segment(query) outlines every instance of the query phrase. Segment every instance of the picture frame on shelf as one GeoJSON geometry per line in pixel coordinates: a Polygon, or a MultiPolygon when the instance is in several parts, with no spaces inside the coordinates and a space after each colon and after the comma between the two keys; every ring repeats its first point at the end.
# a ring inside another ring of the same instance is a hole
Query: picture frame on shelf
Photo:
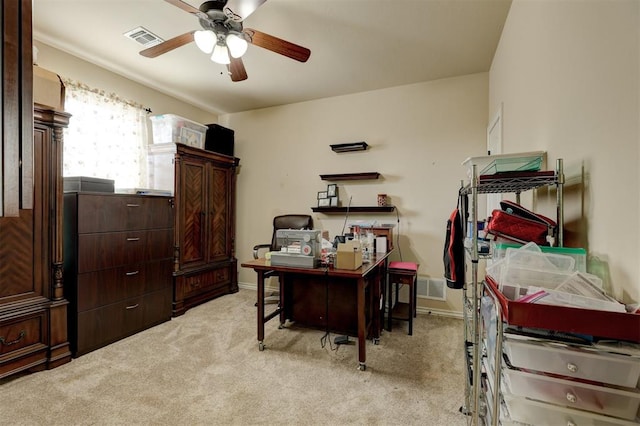
{"type": "Polygon", "coordinates": [[[327,193],[328,197],[335,197],[339,194],[337,194],[338,190],[337,188],[337,184],[329,184],[327,187],[327,193]]]}
{"type": "Polygon", "coordinates": [[[323,199],[327,199],[328,197],[328,192],[326,191],[319,191],[317,194],[317,199],[319,200],[323,199]]]}
{"type": "Polygon", "coordinates": [[[318,207],[330,207],[330,198],[319,198],[318,201],[318,207]]]}
{"type": "Polygon", "coordinates": [[[338,207],[339,202],[339,198],[336,196],[332,197],[329,197],[330,203],[330,207],[338,207]]]}

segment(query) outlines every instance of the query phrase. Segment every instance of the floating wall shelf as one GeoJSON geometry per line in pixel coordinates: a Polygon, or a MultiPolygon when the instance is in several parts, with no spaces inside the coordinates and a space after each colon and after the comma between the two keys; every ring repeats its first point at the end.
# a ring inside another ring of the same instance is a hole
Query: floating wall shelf
{"type": "Polygon", "coordinates": [[[365,142],[355,142],[351,143],[335,144],[329,145],[334,152],[339,153],[344,152],[363,151],[368,148],[368,144],[365,142]]]}
{"type": "Polygon", "coordinates": [[[334,181],[349,180],[365,180],[378,179],[381,173],[375,172],[362,172],[358,173],[333,174],[319,175],[322,180],[334,181]]]}

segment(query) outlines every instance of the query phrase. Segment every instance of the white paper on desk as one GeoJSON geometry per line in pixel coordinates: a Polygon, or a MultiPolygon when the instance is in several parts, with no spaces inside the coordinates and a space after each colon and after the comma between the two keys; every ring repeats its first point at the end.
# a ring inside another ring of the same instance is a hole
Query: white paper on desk
{"type": "Polygon", "coordinates": [[[384,237],[376,237],[375,243],[376,249],[376,253],[379,253],[383,254],[387,252],[387,238],[383,236],[384,237]]]}

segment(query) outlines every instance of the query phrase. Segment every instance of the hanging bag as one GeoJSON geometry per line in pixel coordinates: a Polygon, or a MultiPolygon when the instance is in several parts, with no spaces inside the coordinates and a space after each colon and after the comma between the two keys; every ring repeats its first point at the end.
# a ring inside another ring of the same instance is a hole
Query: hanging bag
{"type": "Polygon", "coordinates": [[[452,212],[447,223],[443,254],[444,270],[444,275],[448,287],[454,289],[463,289],[465,282],[465,259],[464,236],[463,215],[466,216],[467,212],[468,200],[467,196],[459,193],[458,198],[458,205],[452,212]]]}

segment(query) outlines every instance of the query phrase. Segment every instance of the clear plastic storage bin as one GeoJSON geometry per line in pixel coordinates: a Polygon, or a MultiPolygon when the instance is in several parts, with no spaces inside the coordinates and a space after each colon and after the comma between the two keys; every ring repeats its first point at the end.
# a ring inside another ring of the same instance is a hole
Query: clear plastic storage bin
{"type": "Polygon", "coordinates": [[[148,184],[151,189],[157,190],[166,191],[173,195],[174,191],[175,161],[176,145],[173,143],[167,143],[165,144],[156,144],[148,146],[148,154],[147,158],[148,162],[148,184]]]}
{"type": "Polygon", "coordinates": [[[510,158],[497,158],[480,171],[479,175],[489,175],[506,172],[527,171],[540,171],[543,160],[543,155],[536,155],[534,156],[530,156],[510,158]]]}
{"type": "Polygon", "coordinates": [[[640,358],[616,353],[603,353],[592,350],[556,342],[543,342],[522,337],[505,334],[504,345],[504,351],[512,366],[588,380],[630,388],[636,388],[640,376],[640,358]]]}
{"type": "Polygon", "coordinates": [[[204,149],[207,126],[173,114],[163,114],[149,117],[152,123],[153,140],[154,144],[176,143],[180,143],[201,149],[204,149]]]}
{"type": "Polygon", "coordinates": [[[594,384],[596,382],[586,382],[566,379],[556,376],[536,374],[509,368],[503,368],[503,375],[506,388],[512,394],[537,400],[565,406],[580,410],[585,410],[625,419],[632,420],[636,418],[640,404],[640,390],[594,384]]]}
{"type": "MultiPolygon", "coordinates": [[[[581,272],[587,272],[587,259],[586,250],[582,248],[554,247],[542,246],[538,246],[542,253],[546,253],[569,256],[573,258],[575,262],[575,270],[581,272]]],[[[507,249],[512,248],[517,249],[523,246],[519,244],[496,242],[492,242],[492,246],[491,248],[493,260],[500,260],[506,256],[507,249]]]]}

